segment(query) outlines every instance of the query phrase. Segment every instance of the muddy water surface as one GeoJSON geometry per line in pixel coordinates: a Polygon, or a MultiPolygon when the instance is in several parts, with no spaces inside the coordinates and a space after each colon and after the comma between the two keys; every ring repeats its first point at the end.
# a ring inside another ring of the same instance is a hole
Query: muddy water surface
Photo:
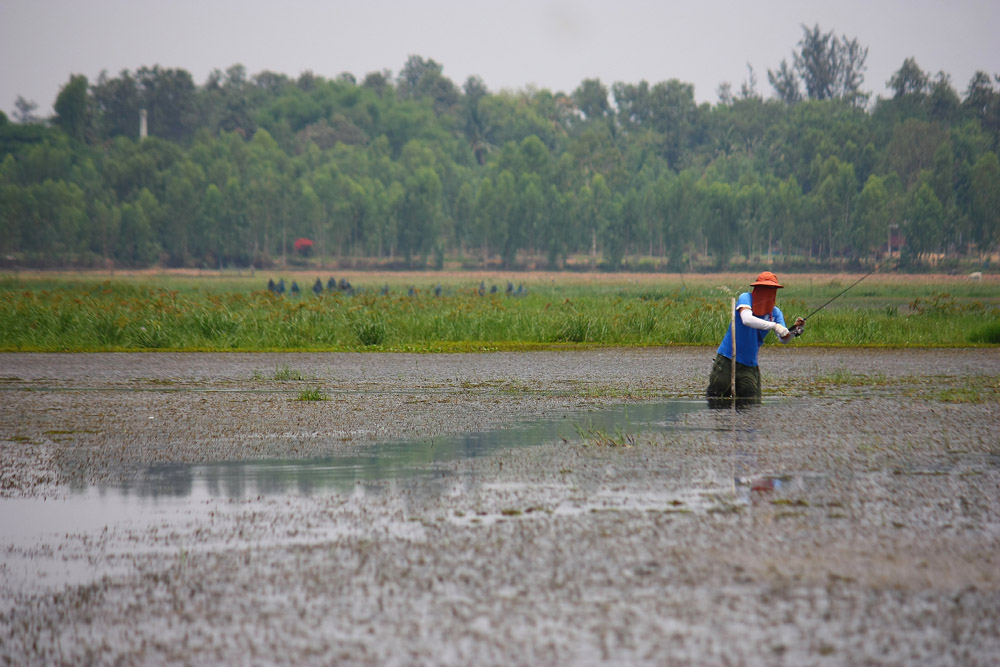
{"type": "Polygon", "coordinates": [[[700,399],[712,351],[702,349],[462,355],[0,355],[0,554],[0,656],[17,664],[100,662],[212,663],[655,664],[989,664],[1000,651],[1000,449],[998,442],[1000,356],[993,350],[825,351],[767,348],[762,355],[765,404],[749,410],[709,410],[700,399]],[[325,401],[296,401],[306,388],[321,390],[325,401]]]}

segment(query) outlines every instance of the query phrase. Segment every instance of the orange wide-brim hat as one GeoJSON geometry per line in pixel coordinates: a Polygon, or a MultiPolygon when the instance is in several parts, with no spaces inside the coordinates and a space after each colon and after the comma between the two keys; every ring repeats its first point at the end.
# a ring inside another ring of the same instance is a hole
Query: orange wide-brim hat
{"type": "Polygon", "coordinates": [[[775,274],[768,271],[764,271],[759,274],[756,279],[750,286],[767,286],[779,288],[783,288],[783,285],[780,284],[775,274]]]}

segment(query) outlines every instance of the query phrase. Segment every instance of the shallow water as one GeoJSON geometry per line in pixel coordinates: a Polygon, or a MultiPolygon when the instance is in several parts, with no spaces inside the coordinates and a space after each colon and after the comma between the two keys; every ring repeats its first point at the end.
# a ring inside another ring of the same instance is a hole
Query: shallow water
{"type": "Polygon", "coordinates": [[[1000,454],[996,440],[999,357],[995,350],[843,351],[768,350],[764,405],[748,411],[709,410],[700,396],[710,354],[700,349],[494,355],[11,355],[4,358],[3,453],[0,549],[0,662],[170,664],[219,662],[397,664],[992,664],[999,653],[1000,454]],[[253,379],[280,365],[297,368],[332,397],[330,401],[295,401],[300,384],[253,379]],[[589,412],[596,405],[640,397],[651,403],[589,412]]]}
{"type": "Polygon", "coordinates": [[[441,464],[490,455],[507,448],[528,447],[561,440],[566,441],[641,432],[668,432],[685,428],[677,422],[683,415],[707,409],[704,401],[676,400],[564,413],[557,416],[514,424],[510,428],[448,437],[381,443],[365,448],[364,453],[309,459],[242,461],[201,464],[166,464],[149,466],[146,471],[120,484],[78,487],[67,498],[0,498],[0,534],[5,542],[65,533],[98,530],[117,524],[153,525],[214,510],[208,500],[224,498],[238,500],[288,494],[350,493],[358,485],[405,479],[410,486],[431,482],[440,489],[442,480],[460,474],[441,464]]]}
{"type": "MultiPolygon", "coordinates": [[[[459,494],[465,485],[484,483],[473,473],[453,464],[515,448],[642,433],[667,433],[685,430],[682,416],[707,409],[704,401],[676,400],[571,412],[513,424],[508,428],[454,436],[374,444],[361,453],[322,458],[155,465],[121,483],[76,487],[68,496],[57,498],[0,498],[0,541],[6,553],[0,563],[7,576],[22,580],[21,592],[71,585],[83,585],[120,572],[122,559],[140,554],[172,554],[177,548],[171,539],[165,543],[136,537],[154,534],[173,535],[189,531],[194,524],[241,520],[248,507],[281,505],[283,515],[305,512],[321,496],[332,494],[363,504],[365,497],[389,493],[426,498],[459,494]],[[87,543],[99,544],[105,560],[99,568],[78,557],[60,557],[87,543]]],[[[686,509],[698,506],[705,489],[692,489],[686,492],[599,492],[586,503],[561,503],[550,511],[560,516],[587,514],[610,506],[637,509],[666,506],[670,502],[683,504],[686,509]]],[[[293,536],[277,533],[257,537],[258,544],[310,544],[351,533],[353,528],[332,523],[312,530],[296,530],[293,536]]],[[[500,512],[485,512],[449,519],[457,525],[488,524],[505,518],[500,512]]],[[[404,536],[411,530],[404,519],[383,519],[385,531],[404,536]]],[[[517,485],[487,482],[495,491],[512,492],[517,485]]]]}

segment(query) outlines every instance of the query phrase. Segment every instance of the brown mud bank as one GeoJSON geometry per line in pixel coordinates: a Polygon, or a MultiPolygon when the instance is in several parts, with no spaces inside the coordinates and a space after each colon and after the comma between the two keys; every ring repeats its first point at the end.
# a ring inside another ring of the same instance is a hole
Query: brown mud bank
{"type": "Polygon", "coordinates": [[[765,403],[747,410],[709,410],[701,399],[713,351],[693,348],[463,355],[239,354],[0,355],[0,660],[18,664],[98,663],[405,664],[991,664],[1000,650],[1000,357],[995,350],[860,351],[766,348],[762,355],[765,403]]]}

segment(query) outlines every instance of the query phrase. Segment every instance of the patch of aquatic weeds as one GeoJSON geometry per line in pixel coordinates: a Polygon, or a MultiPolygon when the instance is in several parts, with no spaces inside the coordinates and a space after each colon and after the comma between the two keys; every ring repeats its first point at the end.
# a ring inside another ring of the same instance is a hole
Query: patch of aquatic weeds
{"type": "Polygon", "coordinates": [[[591,426],[576,425],[577,435],[583,440],[584,446],[608,447],[623,448],[631,448],[636,443],[636,436],[627,432],[621,427],[615,427],[614,434],[591,426]]]}
{"type": "Polygon", "coordinates": [[[303,401],[321,401],[328,400],[328,397],[317,387],[306,389],[300,392],[296,400],[303,401]]]}
{"type": "Polygon", "coordinates": [[[504,381],[497,386],[498,391],[503,394],[511,396],[521,396],[534,395],[544,393],[541,388],[522,382],[504,381]]]}
{"type": "Polygon", "coordinates": [[[818,376],[812,380],[817,384],[846,386],[857,387],[874,386],[878,387],[885,386],[888,382],[886,376],[882,373],[870,375],[862,373],[858,373],[844,369],[839,369],[827,374],[818,376]]]}
{"type": "Polygon", "coordinates": [[[1000,400],[1000,378],[985,376],[977,376],[969,378],[964,378],[959,386],[939,387],[937,391],[933,392],[931,398],[937,401],[947,403],[982,403],[1000,400]]]}
{"type": "Polygon", "coordinates": [[[485,380],[481,381],[463,381],[458,384],[462,390],[469,391],[492,391],[510,396],[523,396],[543,394],[548,394],[552,391],[524,382],[519,382],[507,380],[485,380]]]}
{"type": "Polygon", "coordinates": [[[178,380],[169,378],[149,378],[144,381],[151,385],[172,386],[179,384],[178,380]]]}
{"type": "Polygon", "coordinates": [[[607,385],[582,386],[577,393],[578,397],[583,398],[647,399],[656,397],[662,395],[662,392],[656,392],[652,390],[637,390],[615,386],[607,385]]]}
{"type": "Polygon", "coordinates": [[[739,514],[743,512],[744,506],[731,502],[725,501],[727,502],[720,502],[716,505],[712,506],[707,509],[707,513],[711,515],[720,515],[739,514]]]}
{"type": "Polygon", "coordinates": [[[287,366],[281,366],[275,369],[274,380],[279,381],[299,381],[307,379],[305,375],[299,370],[290,368],[287,366]]]}
{"type": "Polygon", "coordinates": [[[772,505],[790,506],[805,507],[809,506],[809,502],[803,499],[776,499],[770,501],[772,505]]]}
{"type": "Polygon", "coordinates": [[[282,365],[275,368],[273,375],[269,375],[262,371],[254,370],[251,377],[255,381],[264,381],[268,380],[281,381],[302,381],[311,379],[299,370],[291,368],[286,365],[282,365]]]}

